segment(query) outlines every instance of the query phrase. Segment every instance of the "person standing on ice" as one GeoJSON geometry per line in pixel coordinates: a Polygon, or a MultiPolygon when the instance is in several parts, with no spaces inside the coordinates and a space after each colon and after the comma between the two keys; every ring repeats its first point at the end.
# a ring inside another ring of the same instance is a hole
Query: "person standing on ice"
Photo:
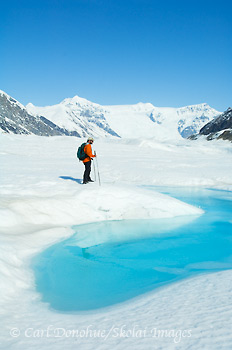
{"type": "Polygon", "coordinates": [[[96,153],[94,154],[92,154],[92,149],[91,145],[93,144],[94,140],[92,137],[90,137],[87,139],[87,143],[84,147],[84,151],[87,156],[83,161],[83,163],[85,167],[84,175],[83,176],[83,184],[87,184],[89,182],[95,182],[90,178],[91,166],[91,161],[95,156],[96,158],[96,153]]]}

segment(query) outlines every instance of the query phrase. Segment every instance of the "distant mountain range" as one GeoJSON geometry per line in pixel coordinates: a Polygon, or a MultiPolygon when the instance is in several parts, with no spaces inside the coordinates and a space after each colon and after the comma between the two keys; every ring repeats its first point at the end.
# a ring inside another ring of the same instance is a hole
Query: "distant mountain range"
{"type": "Polygon", "coordinates": [[[206,104],[202,104],[177,108],[156,107],[149,103],[139,103],[134,105],[112,106],[102,106],[79,97],[67,98],[59,104],[53,106],[41,107],[37,107],[30,103],[25,107],[3,91],[0,91],[0,130],[5,133],[24,134],[31,134],[47,136],[64,135],[80,137],[92,136],[97,137],[149,138],[157,138],[158,140],[186,138],[199,132],[205,124],[211,121],[221,113],[212,108],[206,104]]]}

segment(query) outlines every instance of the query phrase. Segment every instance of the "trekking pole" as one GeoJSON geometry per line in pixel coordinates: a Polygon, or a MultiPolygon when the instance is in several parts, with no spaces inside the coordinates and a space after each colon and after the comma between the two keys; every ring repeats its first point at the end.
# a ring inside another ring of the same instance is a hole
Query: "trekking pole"
{"type": "Polygon", "coordinates": [[[94,181],[96,181],[96,175],[95,162],[93,161],[94,175],[94,181]]]}
{"type": "MultiPolygon", "coordinates": [[[[100,177],[98,164],[97,157],[95,157],[96,160],[96,164],[98,176],[99,182],[99,186],[101,186],[101,184],[100,177]]],[[[96,156],[96,151],[95,154],[96,156]]]]}

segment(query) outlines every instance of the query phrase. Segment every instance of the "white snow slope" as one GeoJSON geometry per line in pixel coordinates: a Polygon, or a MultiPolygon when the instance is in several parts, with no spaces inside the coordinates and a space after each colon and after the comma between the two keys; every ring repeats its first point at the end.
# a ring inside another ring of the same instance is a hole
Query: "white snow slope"
{"type": "Polygon", "coordinates": [[[232,312],[231,307],[232,271],[226,271],[204,275],[184,280],[145,294],[126,302],[103,309],[72,314],[60,313],[50,309],[48,304],[41,302],[40,295],[36,290],[33,272],[30,268],[30,259],[48,246],[72,234],[71,226],[88,222],[121,219],[174,217],[181,216],[192,219],[197,215],[203,215],[202,210],[152,190],[145,189],[140,185],[185,186],[201,186],[228,190],[232,190],[232,162],[231,143],[224,141],[190,141],[182,139],[177,143],[165,143],[149,140],[98,139],[94,145],[98,155],[98,163],[101,176],[102,186],[95,183],[84,186],[79,183],[83,172],[83,164],[76,160],[76,148],[83,141],[70,137],[44,137],[13,135],[0,135],[1,150],[0,155],[1,172],[0,193],[1,204],[0,211],[0,268],[1,288],[0,293],[1,349],[26,350],[32,349],[47,350],[51,349],[116,350],[126,349],[144,350],[159,349],[230,350],[232,341],[231,322],[232,312]],[[161,336],[157,335],[159,330],[167,330],[168,334],[161,336]],[[91,336],[87,329],[101,332],[91,336]]]}
{"type": "Polygon", "coordinates": [[[111,136],[109,128],[122,138],[139,138],[154,137],[159,140],[181,139],[180,133],[184,138],[199,131],[201,127],[220,114],[220,113],[205,103],[196,105],[179,108],[174,108],[156,107],[149,103],[139,103],[134,105],[112,106],[102,106],[79,97],[75,97],[66,99],[59,104],[53,106],[41,107],[37,107],[30,103],[26,107],[29,113],[44,116],[59,126],[65,128],[70,131],[76,130],[83,138],[88,135],[97,136],[111,136]]]}

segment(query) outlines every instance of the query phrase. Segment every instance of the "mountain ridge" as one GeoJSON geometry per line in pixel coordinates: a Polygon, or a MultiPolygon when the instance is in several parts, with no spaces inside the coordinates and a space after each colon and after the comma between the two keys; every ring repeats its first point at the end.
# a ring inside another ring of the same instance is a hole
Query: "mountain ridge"
{"type": "MultiPolygon", "coordinates": [[[[161,140],[186,138],[191,135],[198,133],[201,128],[221,113],[204,103],[176,108],[172,107],[158,107],[148,102],[145,103],[141,102],[131,105],[101,105],[90,101],[77,95],[71,98],[66,98],[57,104],[43,107],[34,106],[31,102],[25,106],[7,94],[0,90],[0,96],[7,101],[9,110],[14,110],[13,105],[22,110],[20,113],[26,115],[26,119],[35,124],[41,122],[50,128],[55,130],[55,134],[61,134],[80,137],[92,136],[97,137],[154,138],[161,140]]],[[[2,122],[0,126],[3,132],[20,132],[20,130],[14,130],[10,127],[4,129],[10,118],[6,118],[6,113],[1,113],[2,122]]],[[[25,126],[25,122],[22,117],[14,120],[17,125],[17,119],[20,124],[25,126]]],[[[52,130],[44,132],[48,136],[54,135],[52,130]]],[[[43,134],[44,125],[36,134],[43,134]]],[[[31,125],[27,133],[33,132],[31,125]]],[[[11,125],[15,118],[11,117],[11,125]]]]}
{"type": "MultiPolygon", "coordinates": [[[[42,114],[59,125],[68,129],[73,128],[81,134],[85,136],[80,129],[84,117],[89,117],[88,123],[93,123],[97,121],[102,123],[102,129],[111,129],[115,133],[109,132],[112,137],[114,133],[118,136],[128,138],[155,137],[163,139],[168,138],[179,138],[179,135],[186,137],[199,131],[202,126],[220,113],[205,103],[177,108],[169,107],[157,107],[148,102],[144,103],[140,102],[136,104],[128,105],[101,105],[82,98],[76,95],[72,98],[67,98],[53,106],[37,107],[29,103],[26,107],[32,114],[42,114]],[[79,119],[83,117],[81,122],[79,119]]],[[[100,136],[98,131],[92,129],[91,136],[100,136]]]]}

